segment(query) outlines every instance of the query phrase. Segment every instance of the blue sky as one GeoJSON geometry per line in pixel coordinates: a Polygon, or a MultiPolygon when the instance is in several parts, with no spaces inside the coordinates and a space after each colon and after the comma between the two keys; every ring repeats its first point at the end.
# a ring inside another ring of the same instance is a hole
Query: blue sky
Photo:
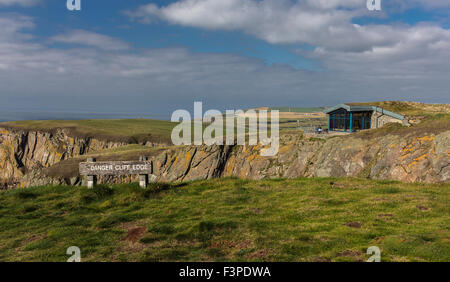
{"type": "MultiPolygon", "coordinates": [[[[123,12],[150,3],[154,3],[158,5],[166,5],[177,1],[159,1],[137,0],[120,1],[116,0],[111,1],[105,0],[82,0],[82,10],[78,12],[67,11],[65,1],[57,0],[45,0],[32,9],[14,6],[5,9],[5,11],[22,13],[35,17],[37,27],[34,32],[40,39],[73,29],[80,29],[89,30],[116,37],[131,43],[136,48],[152,48],[183,47],[195,52],[230,53],[259,59],[269,65],[278,63],[287,64],[295,68],[304,68],[314,70],[321,69],[316,62],[299,56],[291,50],[302,45],[273,45],[254,37],[246,35],[238,31],[211,31],[174,25],[162,21],[156,22],[150,26],[129,19],[123,12]]],[[[57,47],[63,48],[68,46],[61,45],[57,47]]]]}
{"type": "MultiPolygon", "coordinates": [[[[123,12],[150,3],[154,3],[159,6],[165,6],[178,1],[170,0],[129,0],[125,1],[111,0],[82,0],[82,11],[75,12],[65,9],[66,3],[60,0],[46,0],[41,2],[33,9],[14,6],[5,9],[5,11],[24,13],[35,18],[37,27],[34,33],[42,38],[72,29],[86,29],[122,39],[132,44],[137,48],[151,48],[184,47],[194,52],[206,52],[229,53],[260,59],[267,64],[286,64],[296,68],[302,68],[310,70],[320,70],[320,63],[298,55],[292,51],[298,48],[309,48],[309,45],[301,44],[272,44],[238,31],[224,31],[218,30],[212,31],[175,25],[162,21],[156,22],[149,26],[136,21],[131,21],[123,12]]],[[[391,10],[383,11],[388,15],[356,18],[353,22],[360,24],[375,23],[379,24],[402,23],[413,25],[422,22],[433,22],[438,23],[448,28],[450,17],[447,10],[430,10],[418,8],[414,8],[398,11],[392,8],[393,3],[388,5],[391,10]]]]}
{"type": "Polygon", "coordinates": [[[449,52],[446,47],[450,44],[449,20],[450,0],[382,0],[383,11],[370,13],[366,8],[365,0],[298,1],[290,0],[181,0],[165,1],[131,0],[126,1],[82,0],[82,11],[68,11],[64,0],[0,0],[0,19],[12,27],[0,34],[0,79],[10,83],[0,88],[0,109],[12,110],[18,107],[24,109],[61,110],[71,105],[82,106],[81,100],[87,97],[96,102],[102,101],[102,111],[152,111],[162,116],[177,108],[192,108],[192,101],[201,99],[207,105],[220,109],[270,105],[285,106],[310,106],[329,105],[346,101],[405,100],[439,103],[449,103],[449,52]],[[75,78],[78,87],[66,87],[68,82],[75,78]]]}

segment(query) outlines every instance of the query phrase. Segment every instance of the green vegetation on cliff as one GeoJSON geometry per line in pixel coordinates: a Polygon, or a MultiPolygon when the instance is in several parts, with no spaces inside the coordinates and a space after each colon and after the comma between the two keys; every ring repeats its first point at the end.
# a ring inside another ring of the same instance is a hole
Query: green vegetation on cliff
{"type": "Polygon", "coordinates": [[[84,187],[44,187],[14,190],[0,193],[0,261],[67,261],[66,249],[71,246],[80,246],[82,261],[363,261],[369,259],[365,252],[369,246],[378,246],[381,250],[382,261],[450,261],[449,184],[430,185],[356,179],[310,179],[249,181],[227,178],[210,181],[198,181],[175,185],[157,184],[146,190],[140,189],[136,184],[122,185],[110,187],[100,186],[90,190],[84,187]]]}

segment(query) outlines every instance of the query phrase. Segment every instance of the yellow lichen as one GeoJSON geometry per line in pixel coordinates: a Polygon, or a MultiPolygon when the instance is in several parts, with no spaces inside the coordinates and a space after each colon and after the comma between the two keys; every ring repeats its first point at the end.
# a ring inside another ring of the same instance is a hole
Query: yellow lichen
{"type": "Polygon", "coordinates": [[[279,152],[280,153],[286,153],[290,151],[291,151],[292,147],[292,145],[288,145],[280,147],[279,152]]]}
{"type": "Polygon", "coordinates": [[[418,164],[418,162],[416,161],[414,161],[408,165],[408,168],[416,167],[418,164]]]}
{"type": "Polygon", "coordinates": [[[428,155],[429,154],[425,154],[415,159],[415,161],[420,162],[424,160],[428,155]]]}
{"type": "Polygon", "coordinates": [[[434,136],[423,136],[425,137],[420,137],[416,139],[419,141],[423,141],[427,142],[426,141],[430,142],[434,140],[434,136]]]}
{"type": "Polygon", "coordinates": [[[233,172],[233,167],[234,169],[235,160],[233,156],[229,161],[226,168],[227,176],[232,176],[233,172]]]}
{"type": "Polygon", "coordinates": [[[189,150],[186,154],[185,159],[186,159],[186,163],[188,163],[189,162],[191,158],[191,154],[189,150]]]}

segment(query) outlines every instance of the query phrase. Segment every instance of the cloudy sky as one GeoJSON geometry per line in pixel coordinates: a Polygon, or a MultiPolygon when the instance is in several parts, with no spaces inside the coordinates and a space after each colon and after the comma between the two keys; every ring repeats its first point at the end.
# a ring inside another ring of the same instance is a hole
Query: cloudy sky
{"type": "Polygon", "coordinates": [[[116,112],[146,114],[168,118],[173,111],[180,108],[191,109],[194,101],[203,101],[206,108],[235,109],[269,105],[276,106],[312,106],[331,105],[349,101],[402,100],[450,104],[450,0],[382,0],[382,12],[368,11],[365,0],[183,0],[170,1],[128,0],[81,0],[82,11],[67,11],[65,0],[0,0],[0,111],[57,111],[116,112]]]}

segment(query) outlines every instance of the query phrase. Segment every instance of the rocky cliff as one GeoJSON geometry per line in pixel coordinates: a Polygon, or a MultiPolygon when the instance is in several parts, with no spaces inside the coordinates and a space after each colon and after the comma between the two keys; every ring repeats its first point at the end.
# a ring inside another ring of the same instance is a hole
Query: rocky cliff
{"type": "MultiPolygon", "coordinates": [[[[321,139],[304,137],[301,133],[286,134],[281,136],[279,154],[275,157],[264,157],[260,155],[261,146],[193,146],[165,149],[150,157],[154,163],[154,175],[158,181],[184,181],[232,176],[243,178],[256,179],[284,177],[288,178],[305,177],[364,177],[376,179],[434,183],[450,181],[450,130],[441,132],[421,130],[409,130],[401,133],[385,133],[376,130],[377,134],[365,133],[321,139]]],[[[0,128],[0,182],[5,187],[19,187],[52,184],[82,184],[81,179],[77,175],[77,166],[72,167],[73,173],[71,177],[62,177],[49,176],[46,172],[46,168],[61,165],[66,160],[92,152],[127,145],[124,143],[110,142],[87,138],[72,138],[63,130],[59,130],[54,133],[39,132],[10,131],[0,128]]],[[[137,181],[136,177],[102,177],[99,182],[112,182],[137,181]]]]}
{"type": "Polygon", "coordinates": [[[52,133],[48,132],[36,131],[9,130],[0,128],[0,185],[9,187],[17,185],[27,173],[49,167],[61,161],[91,152],[125,145],[125,143],[102,141],[90,138],[76,138],[70,137],[65,129],[59,129],[52,133]]]}
{"type": "Polygon", "coordinates": [[[408,182],[425,182],[430,183],[450,181],[450,131],[441,134],[428,136],[410,137],[392,135],[366,139],[353,136],[338,137],[322,140],[293,135],[286,135],[282,136],[279,154],[275,157],[269,158],[260,156],[261,146],[245,147],[238,146],[234,147],[225,146],[219,147],[194,147],[165,152],[155,158],[155,173],[160,181],[181,181],[231,176],[253,179],[273,178],[322,177],[364,177],[385,180],[396,180],[408,182]]]}

